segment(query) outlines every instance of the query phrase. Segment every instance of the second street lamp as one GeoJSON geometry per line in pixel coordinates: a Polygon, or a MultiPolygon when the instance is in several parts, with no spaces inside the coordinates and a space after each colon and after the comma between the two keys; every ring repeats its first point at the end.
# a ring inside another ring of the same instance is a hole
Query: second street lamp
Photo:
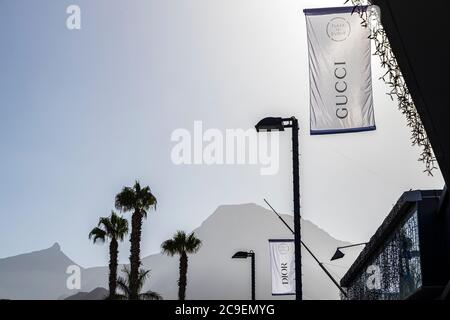
{"type": "Polygon", "coordinates": [[[366,242],[362,243],[361,243],[350,245],[338,247],[337,246],[336,251],[333,256],[330,260],[331,261],[343,258],[346,255],[339,249],[342,249],[359,246],[365,245],[368,243],[366,242]]]}
{"type": "Polygon", "coordinates": [[[251,281],[252,291],[251,289],[252,296],[252,300],[255,300],[255,255],[254,251],[250,250],[249,252],[241,251],[236,252],[232,257],[234,259],[247,259],[249,256],[251,259],[251,281]]]}
{"type": "Polygon", "coordinates": [[[292,145],[293,175],[293,191],[294,213],[294,233],[295,255],[296,300],[302,300],[302,279],[301,248],[301,225],[300,202],[299,168],[299,152],[298,133],[299,129],[298,126],[298,120],[294,117],[287,118],[275,117],[269,117],[261,120],[255,127],[257,131],[284,131],[285,128],[292,128],[292,145]]]}

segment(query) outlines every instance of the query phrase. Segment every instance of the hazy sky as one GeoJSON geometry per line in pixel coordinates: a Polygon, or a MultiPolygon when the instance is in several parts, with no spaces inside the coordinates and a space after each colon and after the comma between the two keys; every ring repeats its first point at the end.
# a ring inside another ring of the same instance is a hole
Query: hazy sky
{"type": "MultiPolygon", "coordinates": [[[[439,172],[432,178],[421,172],[425,166],[417,161],[420,149],[411,146],[409,130],[395,104],[385,93],[389,89],[378,78],[383,74],[376,56],[372,59],[376,131],[361,133],[320,136],[309,136],[308,67],[304,7],[342,6],[345,0],[113,0],[32,1],[20,0],[0,0],[0,145],[1,151],[0,182],[0,258],[47,247],[57,241],[71,258],[84,266],[107,264],[107,247],[92,245],[86,236],[101,215],[108,215],[113,207],[115,194],[125,185],[130,185],[137,179],[151,187],[158,200],[158,211],[150,213],[144,225],[142,249],[144,255],[159,251],[159,244],[178,229],[193,230],[220,205],[253,202],[263,205],[262,197],[267,197],[280,212],[292,213],[290,131],[281,136],[281,168],[278,175],[262,177],[256,165],[216,166],[175,166],[171,161],[171,133],[178,128],[193,129],[194,120],[202,120],[205,128],[250,128],[264,116],[296,116],[300,121],[302,215],[337,238],[354,242],[366,241],[374,232],[403,191],[411,189],[441,188],[444,183],[439,172]],[[66,27],[66,7],[77,3],[82,9],[82,30],[70,32],[66,27]]],[[[121,246],[121,262],[128,258],[128,240],[121,246]]]]}

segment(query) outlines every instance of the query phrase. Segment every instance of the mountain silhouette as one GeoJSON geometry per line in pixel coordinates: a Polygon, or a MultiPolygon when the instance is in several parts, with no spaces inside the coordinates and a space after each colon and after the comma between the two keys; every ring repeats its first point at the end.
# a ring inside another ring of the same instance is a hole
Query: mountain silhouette
{"type": "MultiPolygon", "coordinates": [[[[290,232],[271,211],[255,204],[222,205],[194,231],[203,244],[198,253],[189,257],[188,281],[186,299],[250,299],[250,261],[243,259],[230,259],[234,252],[242,250],[253,250],[256,255],[256,299],[293,299],[292,296],[275,297],[271,296],[271,284],[268,239],[293,238],[290,232]]],[[[0,260],[0,298],[21,299],[54,299],[72,296],[78,292],[66,289],[67,273],[65,273],[67,266],[75,264],[60,249],[56,243],[52,248],[0,260]]],[[[169,257],[159,253],[142,258],[144,269],[151,269],[150,276],[143,290],[150,289],[159,293],[166,299],[177,299],[178,257],[169,257]]],[[[339,299],[339,292],[307,252],[303,248],[302,253],[303,290],[305,299],[339,299]]],[[[302,239],[318,257],[320,261],[327,263],[337,247],[350,244],[335,239],[314,224],[306,220],[302,220],[302,239]]],[[[82,269],[81,292],[76,298],[89,298],[86,294],[99,287],[108,287],[108,269],[106,266],[82,269]]],[[[345,273],[347,267],[351,265],[357,252],[350,251],[344,258],[325,265],[337,279],[345,273]]],[[[289,215],[281,215],[286,222],[292,226],[293,217],[289,215]]],[[[152,223],[150,219],[144,223],[152,223]]]]}
{"type": "Polygon", "coordinates": [[[70,293],[66,286],[66,282],[68,275],[66,271],[69,265],[78,265],[62,252],[58,243],[56,243],[48,249],[41,250],[6,258],[0,259],[0,298],[15,299],[54,299],[61,295],[70,293]]]}
{"type": "Polygon", "coordinates": [[[79,292],[75,294],[65,298],[64,300],[103,300],[109,296],[109,292],[107,289],[100,287],[97,288],[89,292],[79,292]]]}

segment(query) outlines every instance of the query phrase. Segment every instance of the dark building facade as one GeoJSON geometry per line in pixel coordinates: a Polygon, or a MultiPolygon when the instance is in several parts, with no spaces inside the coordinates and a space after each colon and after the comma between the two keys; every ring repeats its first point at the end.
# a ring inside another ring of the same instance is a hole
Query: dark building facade
{"type": "MultiPolygon", "coordinates": [[[[348,299],[450,299],[450,196],[445,186],[444,190],[410,191],[403,194],[387,217],[342,279],[340,284],[348,290],[348,299]]],[[[420,1],[398,0],[371,0],[372,3],[379,6],[381,11],[381,21],[401,71],[432,146],[446,184],[450,183],[450,109],[448,95],[450,64],[448,57],[448,41],[438,36],[447,26],[447,9],[448,1],[436,0],[431,7],[420,1]]]]}
{"type": "Polygon", "coordinates": [[[387,300],[410,299],[431,299],[448,298],[450,274],[450,253],[449,212],[445,205],[445,193],[440,190],[429,190],[425,191],[410,191],[403,194],[341,281],[341,285],[347,290],[349,300],[387,300]]]}

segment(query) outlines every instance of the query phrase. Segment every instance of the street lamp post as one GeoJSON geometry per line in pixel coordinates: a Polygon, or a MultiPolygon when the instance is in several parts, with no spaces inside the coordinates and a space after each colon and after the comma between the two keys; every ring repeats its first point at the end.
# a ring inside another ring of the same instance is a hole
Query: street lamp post
{"type": "Polygon", "coordinates": [[[234,259],[247,259],[249,256],[251,259],[251,294],[252,300],[255,300],[255,282],[256,284],[255,277],[255,254],[253,250],[248,251],[250,252],[240,251],[236,252],[232,257],[234,259]]]}
{"type": "Polygon", "coordinates": [[[294,213],[294,234],[295,256],[295,270],[296,292],[296,300],[302,300],[302,279],[301,248],[301,224],[300,201],[299,167],[299,161],[298,120],[294,117],[289,118],[273,117],[261,119],[255,127],[257,131],[284,131],[285,128],[292,128],[292,144],[293,174],[293,191],[294,213]]]}

